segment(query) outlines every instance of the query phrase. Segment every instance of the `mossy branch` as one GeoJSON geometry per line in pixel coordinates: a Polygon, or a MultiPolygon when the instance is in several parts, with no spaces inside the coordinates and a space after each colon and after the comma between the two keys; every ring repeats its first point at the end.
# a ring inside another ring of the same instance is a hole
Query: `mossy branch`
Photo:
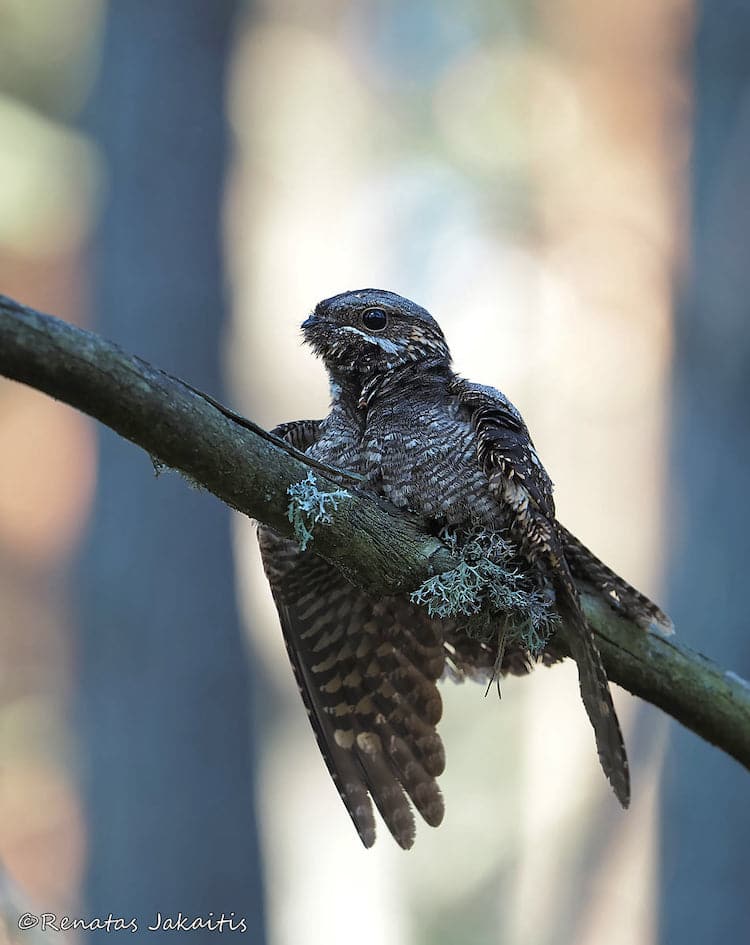
{"type": "MultiPolygon", "coordinates": [[[[0,296],[0,374],[31,386],[90,415],[145,450],[154,461],[180,471],[233,508],[275,528],[280,533],[293,538],[301,520],[289,515],[290,492],[314,471],[316,490],[332,495],[315,514],[314,551],[341,569],[353,583],[377,593],[410,593],[432,577],[461,564],[443,542],[424,531],[417,519],[396,511],[360,489],[356,478],[318,463],[195,389],[100,337],[0,296]]],[[[750,684],[680,643],[679,639],[645,631],[616,615],[604,602],[583,593],[584,607],[595,631],[609,677],[633,693],[654,704],[750,768],[750,684]]]]}

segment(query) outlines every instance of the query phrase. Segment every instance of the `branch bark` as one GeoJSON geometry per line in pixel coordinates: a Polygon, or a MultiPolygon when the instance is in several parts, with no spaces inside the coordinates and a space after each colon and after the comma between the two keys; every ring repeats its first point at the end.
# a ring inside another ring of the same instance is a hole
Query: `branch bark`
{"type": "MultiPolygon", "coordinates": [[[[0,295],[0,374],[35,388],[90,415],[148,452],[156,464],[173,468],[238,511],[267,524],[291,538],[295,533],[287,515],[288,489],[314,471],[318,489],[326,493],[346,488],[351,498],[329,506],[330,520],[315,525],[314,550],[343,571],[353,582],[373,592],[410,592],[431,576],[451,569],[457,564],[441,541],[425,532],[417,519],[396,511],[359,488],[356,477],[311,461],[307,456],[184,383],[100,337],[0,295]]],[[[614,613],[604,601],[584,593],[582,598],[610,679],[660,708],[750,769],[750,684],[674,639],[641,629],[614,613]]]]}

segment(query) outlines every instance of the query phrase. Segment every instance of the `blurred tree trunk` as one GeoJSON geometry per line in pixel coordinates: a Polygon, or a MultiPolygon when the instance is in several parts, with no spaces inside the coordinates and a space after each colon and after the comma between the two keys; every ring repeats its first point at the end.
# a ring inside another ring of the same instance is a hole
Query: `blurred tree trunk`
{"type": "MultiPolygon", "coordinates": [[[[675,536],[672,560],[670,609],[682,638],[750,679],[750,639],[746,593],[750,555],[750,505],[748,498],[750,443],[750,164],[750,3],[731,0],[699,2],[695,58],[696,112],[692,178],[693,212],[689,277],[676,326],[672,471],[675,536]]],[[[683,729],[673,728],[664,781],[661,943],[665,945],[705,945],[709,942],[745,942],[748,935],[748,884],[750,876],[750,782],[745,770],[683,729]]]]}
{"type": "MultiPolygon", "coordinates": [[[[80,563],[81,617],[81,709],[86,757],[85,786],[91,830],[86,905],[89,915],[137,917],[141,936],[149,942],[216,942],[216,932],[146,932],[156,913],[218,919],[221,913],[247,919],[249,942],[263,943],[261,876],[254,808],[254,761],[250,727],[251,686],[235,601],[228,509],[170,475],[156,487],[149,459],[113,434],[100,429],[100,474],[93,518],[80,563]]],[[[104,213],[93,251],[93,306],[101,333],[221,397],[220,341],[225,321],[220,216],[227,148],[224,102],[225,74],[237,4],[179,0],[130,0],[109,5],[99,82],[88,119],[106,159],[109,177],[104,213]]]]}

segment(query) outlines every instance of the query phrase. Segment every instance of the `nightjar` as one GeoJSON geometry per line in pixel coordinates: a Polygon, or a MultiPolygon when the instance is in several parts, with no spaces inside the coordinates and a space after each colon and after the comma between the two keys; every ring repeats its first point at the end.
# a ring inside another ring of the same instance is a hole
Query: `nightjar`
{"type": "MultiPolygon", "coordinates": [[[[556,520],[552,486],[519,412],[499,390],[464,380],[451,370],[451,355],[439,325],[422,307],[389,291],[363,288],[322,301],[302,326],[305,340],[322,359],[330,377],[331,407],[327,418],[282,424],[274,432],[316,459],[363,476],[365,487],[398,507],[418,513],[437,534],[449,533],[459,550],[479,533],[498,537],[531,592],[546,597],[564,625],[567,648],[577,664],[582,699],[593,728],[601,765],[623,807],[630,798],[628,763],[604,668],[591,631],[581,609],[576,581],[596,589],[611,605],[642,624],[670,622],[660,609],[602,563],[556,520]]],[[[464,619],[436,616],[408,596],[370,597],[309,548],[305,550],[266,527],[258,531],[262,554],[295,677],[325,762],[365,847],[375,843],[374,803],[397,843],[408,849],[415,839],[414,808],[430,826],[440,824],[445,808],[436,779],[445,769],[444,749],[436,728],[443,710],[437,682],[444,674],[488,680],[497,672],[526,673],[537,656],[521,637],[498,633],[473,634],[464,619]]],[[[557,631],[540,656],[546,664],[561,658],[557,631]]]]}

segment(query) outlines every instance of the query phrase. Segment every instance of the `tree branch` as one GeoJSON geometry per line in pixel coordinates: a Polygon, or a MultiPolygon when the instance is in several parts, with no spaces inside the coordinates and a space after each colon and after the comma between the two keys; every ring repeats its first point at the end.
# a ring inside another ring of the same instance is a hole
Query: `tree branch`
{"type": "MultiPolygon", "coordinates": [[[[356,477],[316,462],[188,385],[100,337],[0,296],[0,374],[31,386],[85,412],[148,452],[155,462],[175,469],[234,508],[293,538],[295,532],[288,516],[289,489],[314,471],[317,488],[323,493],[347,490],[346,500],[328,504],[326,520],[315,525],[314,551],[342,570],[353,582],[373,592],[402,593],[413,590],[431,576],[451,569],[457,563],[440,540],[426,533],[416,518],[398,512],[359,488],[356,477]]],[[[750,768],[750,684],[675,640],[637,627],[613,612],[604,601],[584,593],[583,601],[611,680],[655,705],[750,768]]]]}

